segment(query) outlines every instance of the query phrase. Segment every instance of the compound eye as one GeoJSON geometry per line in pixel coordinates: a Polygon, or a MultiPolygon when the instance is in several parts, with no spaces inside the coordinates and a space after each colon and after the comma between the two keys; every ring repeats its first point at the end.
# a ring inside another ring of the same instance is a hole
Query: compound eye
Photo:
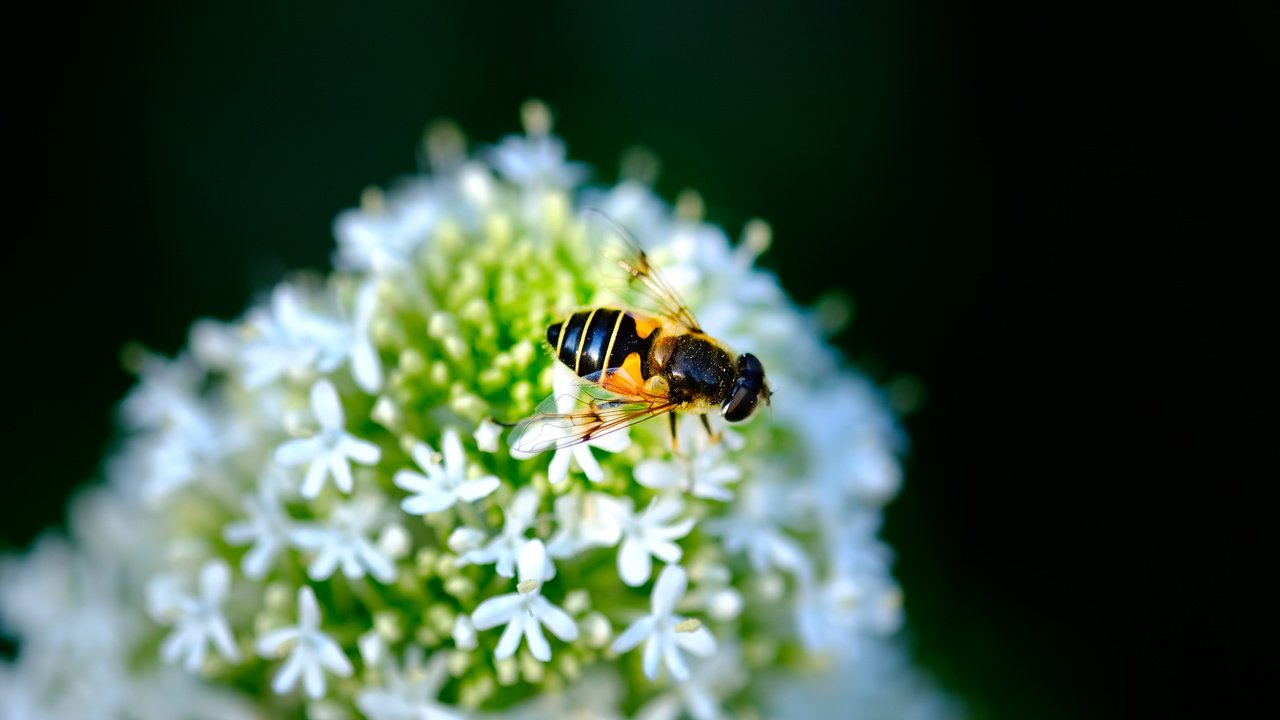
{"type": "Polygon", "coordinates": [[[722,408],[722,415],[727,421],[735,423],[747,419],[754,411],[757,404],[758,388],[751,387],[739,384],[722,408]]]}

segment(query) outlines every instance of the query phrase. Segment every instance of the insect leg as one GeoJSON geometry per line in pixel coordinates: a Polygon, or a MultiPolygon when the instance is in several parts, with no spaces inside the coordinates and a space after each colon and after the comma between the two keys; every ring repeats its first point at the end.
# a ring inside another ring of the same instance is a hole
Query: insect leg
{"type": "Polygon", "coordinates": [[[703,426],[706,431],[710,441],[713,444],[717,444],[720,440],[720,435],[712,429],[707,414],[703,414],[699,416],[703,426]]]}
{"type": "Polygon", "coordinates": [[[679,446],[679,441],[677,424],[678,418],[675,412],[668,413],[673,455],[680,455],[679,446]]]}

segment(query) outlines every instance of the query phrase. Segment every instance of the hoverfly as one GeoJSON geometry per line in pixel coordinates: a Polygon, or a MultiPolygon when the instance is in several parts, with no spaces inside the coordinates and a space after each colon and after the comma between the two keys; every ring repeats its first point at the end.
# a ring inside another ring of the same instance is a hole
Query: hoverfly
{"type": "Polygon", "coordinates": [[[518,422],[507,443],[514,451],[527,455],[572,446],[665,414],[669,417],[673,449],[678,452],[677,418],[682,413],[698,414],[709,436],[715,438],[706,414],[717,410],[731,424],[750,418],[762,399],[767,405],[771,394],[761,362],[750,352],[735,356],[726,346],[703,332],[696,319],[625,229],[598,210],[587,210],[587,225],[602,235],[597,251],[609,272],[625,283],[626,289],[656,305],[653,314],[633,307],[600,307],[579,311],[547,327],[546,340],[557,360],[574,373],[584,397],[573,402],[568,412],[555,392],[540,404],[532,415],[518,422]]]}

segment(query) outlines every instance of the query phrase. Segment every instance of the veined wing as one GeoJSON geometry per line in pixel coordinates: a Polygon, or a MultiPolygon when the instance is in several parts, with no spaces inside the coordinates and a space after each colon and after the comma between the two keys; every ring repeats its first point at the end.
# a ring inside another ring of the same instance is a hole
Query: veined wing
{"type": "Polygon", "coordinates": [[[650,261],[647,255],[626,229],[600,210],[588,207],[583,213],[588,245],[602,258],[604,282],[627,301],[629,294],[640,296],[649,302],[631,302],[641,308],[647,305],[663,315],[683,325],[691,332],[702,332],[698,322],[674,288],[650,261]]]}
{"type": "Polygon", "coordinates": [[[532,456],[549,450],[569,447],[592,440],[674,410],[677,406],[666,395],[649,393],[623,368],[612,368],[578,380],[577,394],[554,393],[539,404],[534,413],[517,424],[507,441],[514,454],[532,456]]]}

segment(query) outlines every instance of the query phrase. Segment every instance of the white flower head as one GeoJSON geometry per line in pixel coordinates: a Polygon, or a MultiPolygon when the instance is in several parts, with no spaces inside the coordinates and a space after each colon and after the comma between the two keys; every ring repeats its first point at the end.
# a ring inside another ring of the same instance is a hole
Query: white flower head
{"type": "Polygon", "coordinates": [[[323,697],[326,689],[325,672],[344,677],[352,675],[352,665],[338,644],[328,635],[320,631],[320,613],[314,592],[310,586],[305,585],[298,590],[298,625],[270,631],[258,639],[256,646],[259,655],[268,658],[276,658],[284,652],[288,653],[287,659],[272,683],[273,691],[280,695],[290,692],[301,677],[306,694],[314,700],[323,697]]]}
{"type": "Polygon", "coordinates": [[[453,429],[447,429],[442,440],[443,463],[438,461],[429,447],[420,443],[415,444],[411,452],[413,458],[427,476],[408,470],[399,470],[393,479],[397,486],[416,494],[403,500],[400,505],[407,514],[420,515],[448,510],[458,502],[474,502],[492,494],[501,484],[497,477],[490,475],[475,479],[467,479],[467,461],[459,436],[453,429]]]}
{"type": "Polygon", "coordinates": [[[704,657],[710,656],[716,649],[715,639],[708,630],[695,620],[689,620],[674,613],[675,606],[684,595],[687,587],[687,574],[679,565],[667,565],[659,575],[651,597],[651,614],[634,621],[610,646],[615,653],[625,653],[642,642],[646,642],[643,658],[643,671],[647,678],[656,680],[661,666],[665,666],[673,679],[681,683],[689,678],[689,669],[682,650],[704,657]]]}
{"type": "Polygon", "coordinates": [[[374,496],[362,496],[349,503],[335,505],[327,522],[317,525],[309,524],[296,526],[289,535],[292,542],[302,549],[314,551],[315,555],[308,567],[308,575],[314,580],[328,579],[339,566],[347,578],[354,579],[367,574],[384,584],[394,580],[397,574],[393,561],[370,536],[382,529],[385,517],[382,499],[374,496]]]}
{"type": "Polygon", "coordinates": [[[349,461],[365,465],[375,465],[381,457],[380,449],[372,443],[355,437],[345,430],[345,418],[337,391],[327,379],[320,379],[312,387],[310,393],[312,410],[321,427],[320,432],[312,437],[288,440],[276,449],[274,457],[279,466],[290,467],[309,464],[300,491],[303,497],[311,499],[319,494],[327,478],[331,477],[340,491],[350,494],[354,483],[349,461]]]}
{"type": "Polygon", "coordinates": [[[572,642],[578,638],[578,629],[572,618],[560,608],[550,603],[541,593],[542,583],[549,577],[545,574],[547,565],[546,550],[541,540],[531,540],[524,545],[519,556],[519,576],[518,591],[485,600],[470,616],[477,630],[485,630],[502,624],[506,626],[495,650],[494,657],[499,660],[513,656],[523,636],[533,657],[542,662],[550,661],[551,650],[542,630],[543,624],[557,637],[566,642],[572,642]]]}
{"type": "Polygon", "coordinates": [[[226,660],[233,663],[239,662],[240,655],[229,625],[222,610],[230,585],[230,573],[226,564],[218,559],[204,564],[200,572],[198,596],[176,595],[166,598],[154,598],[151,605],[162,617],[173,616],[174,629],[161,645],[161,655],[166,662],[175,663],[181,659],[184,668],[189,672],[197,672],[203,665],[209,645],[213,645],[226,660]]]}

